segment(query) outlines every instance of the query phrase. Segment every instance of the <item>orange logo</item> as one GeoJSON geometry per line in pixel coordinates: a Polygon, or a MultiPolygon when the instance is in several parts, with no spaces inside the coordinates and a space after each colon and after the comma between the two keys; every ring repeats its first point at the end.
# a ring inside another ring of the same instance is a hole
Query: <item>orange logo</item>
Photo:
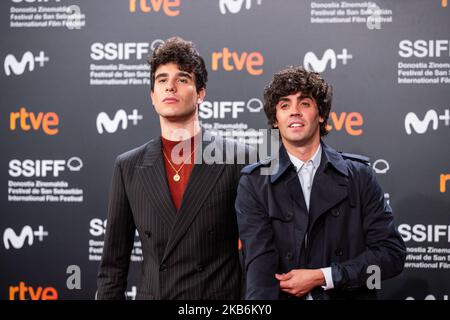
{"type": "Polygon", "coordinates": [[[442,7],[447,7],[447,0],[441,0],[441,3],[442,7]]]}
{"type": "Polygon", "coordinates": [[[247,72],[251,75],[259,75],[263,74],[263,70],[264,58],[262,54],[258,52],[249,52],[251,53],[244,52],[240,54],[236,52],[232,52],[226,47],[220,52],[212,52],[212,65],[211,67],[213,71],[218,71],[220,66],[226,71],[235,71],[233,70],[241,71],[245,68],[247,72]]]}
{"type": "Polygon", "coordinates": [[[53,287],[46,287],[44,288],[39,286],[35,289],[31,286],[26,286],[24,282],[21,281],[18,286],[9,286],[9,300],[17,300],[16,297],[17,295],[18,300],[58,300],[58,294],[57,290],[53,287]]]}
{"type": "Polygon", "coordinates": [[[442,193],[446,192],[446,183],[449,179],[450,181],[450,174],[441,174],[440,177],[440,192],[442,193]]]}
{"type": "Polygon", "coordinates": [[[59,118],[57,114],[53,112],[48,112],[46,113],[40,112],[36,115],[32,112],[27,112],[26,107],[21,107],[19,112],[10,112],[10,129],[15,130],[19,128],[25,131],[32,129],[36,131],[41,128],[48,135],[53,135],[57,134],[60,130],[56,127],[59,125],[59,118]]]}
{"type": "Polygon", "coordinates": [[[361,127],[364,122],[362,115],[358,112],[351,112],[347,114],[346,112],[342,112],[339,116],[334,112],[330,112],[330,116],[329,117],[331,124],[328,124],[327,129],[330,132],[333,128],[337,131],[341,131],[344,127],[346,132],[350,135],[354,136],[358,136],[362,134],[363,130],[361,127]]]}
{"type": "Polygon", "coordinates": [[[158,13],[162,9],[166,15],[171,17],[179,15],[180,0],[129,0],[129,9],[131,13],[135,13],[136,11],[137,2],[139,1],[139,10],[144,13],[149,13],[153,11],[158,13]]]}

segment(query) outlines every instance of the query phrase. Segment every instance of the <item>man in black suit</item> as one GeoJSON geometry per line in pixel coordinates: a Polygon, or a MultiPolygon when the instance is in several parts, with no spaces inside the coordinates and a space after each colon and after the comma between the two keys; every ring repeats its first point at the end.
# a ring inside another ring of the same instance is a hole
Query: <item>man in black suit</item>
{"type": "Polygon", "coordinates": [[[317,73],[307,71],[300,67],[290,67],[276,74],[264,93],[264,109],[270,125],[279,130],[282,143],[278,156],[245,167],[240,181],[236,203],[239,231],[245,257],[246,285],[246,299],[253,299],[351,299],[376,297],[377,280],[393,277],[402,271],[406,255],[405,244],[396,229],[392,212],[377,181],[365,157],[339,153],[323,142],[321,138],[327,134],[326,126],[331,107],[332,89],[317,73]],[[267,176],[261,173],[270,166],[277,169],[267,176]]]}
{"type": "Polygon", "coordinates": [[[235,143],[221,139],[201,130],[198,114],[198,105],[204,100],[207,77],[207,73],[204,61],[192,44],[180,38],[171,38],[155,50],[151,59],[151,99],[160,120],[161,135],[142,146],[121,155],[117,158],[113,175],[104,248],[98,275],[98,299],[123,299],[127,284],[127,277],[134,236],[137,228],[142,244],[143,257],[136,298],[141,299],[239,299],[241,294],[241,274],[238,251],[238,232],[234,203],[241,170],[244,164],[238,164],[246,154],[245,149],[235,143]],[[233,154],[227,157],[224,150],[232,150],[233,154]]]}

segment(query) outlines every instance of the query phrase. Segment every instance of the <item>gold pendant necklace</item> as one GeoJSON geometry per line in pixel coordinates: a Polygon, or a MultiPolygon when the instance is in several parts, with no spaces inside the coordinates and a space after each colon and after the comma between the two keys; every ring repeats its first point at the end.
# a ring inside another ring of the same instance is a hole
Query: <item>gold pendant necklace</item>
{"type": "Polygon", "coordinates": [[[179,169],[177,170],[172,163],[163,150],[163,154],[166,159],[171,167],[175,172],[174,176],[173,174],[173,179],[175,182],[179,182],[181,179],[181,175],[180,177],[179,173],[186,163],[187,160],[192,157],[192,155],[196,152],[198,145],[192,152],[189,157],[185,160],[183,162],[179,169]]]}

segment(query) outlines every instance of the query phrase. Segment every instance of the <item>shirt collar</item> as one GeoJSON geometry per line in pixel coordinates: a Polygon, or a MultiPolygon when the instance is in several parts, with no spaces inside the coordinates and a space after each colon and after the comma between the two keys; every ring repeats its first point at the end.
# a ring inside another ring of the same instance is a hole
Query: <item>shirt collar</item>
{"type": "MultiPolygon", "coordinates": [[[[317,156],[319,160],[319,166],[316,170],[321,170],[320,167],[326,168],[331,165],[334,168],[339,172],[345,176],[349,175],[346,161],[342,157],[337,151],[330,147],[321,140],[321,151],[317,156]]],[[[275,183],[288,169],[291,166],[294,172],[295,171],[295,167],[291,161],[287,152],[283,144],[281,143],[278,155],[273,157],[269,163],[272,163],[274,172],[271,174],[270,179],[271,183],[275,183]]]]}
{"type": "MultiPolygon", "coordinates": [[[[322,147],[320,143],[316,151],[310,160],[306,161],[307,164],[307,162],[311,162],[315,170],[319,167],[321,161],[322,151],[322,147]]],[[[297,172],[302,168],[305,163],[305,162],[304,162],[288,152],[287,153],[292,163],[296,168],[297,172]]]]}

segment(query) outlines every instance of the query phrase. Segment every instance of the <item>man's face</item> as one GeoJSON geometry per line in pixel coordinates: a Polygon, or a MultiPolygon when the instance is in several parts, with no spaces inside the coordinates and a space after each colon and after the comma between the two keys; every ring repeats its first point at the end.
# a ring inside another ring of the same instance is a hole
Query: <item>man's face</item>
{"type": "Polygon", "coordinates": [[[307,95],[303,96],[300,92],[295,94],[290,95],[280,98],[280,99],[276,106],[276,118],[274,126],[279,129],[283,143],[287,143],[293,146],[306,146],[311,144],[316,141],[320,141],[320,125],[324,120],[319,114],[317,104],[311,96],[307,95]]]}
{"type": "Polygon", "coordinates": [[[197,92],[195,84],[195,74],[180,70],[177,64],[173,63],[168,63],[158,67],[155,73],[154,89],[151,93],[152,102],[159,116],[171,121],[178,121],[182,122],[191,118],[196,114],[198,105],[203,101],[205,94],[205,89],[201,89],[197,92]]]}

